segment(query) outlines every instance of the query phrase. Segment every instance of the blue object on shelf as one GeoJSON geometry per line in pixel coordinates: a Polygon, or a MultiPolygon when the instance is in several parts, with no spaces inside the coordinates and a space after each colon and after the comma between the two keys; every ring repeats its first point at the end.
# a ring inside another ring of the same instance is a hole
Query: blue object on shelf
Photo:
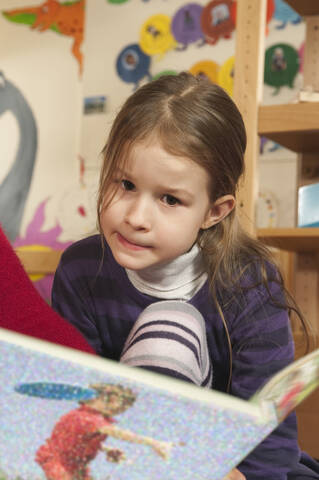
{"type": "Polygon", "coordinates": [[[298,193],[298,227],[319,227],[319,182],[314,184],[306,185],[299,188],[298,193]]]}

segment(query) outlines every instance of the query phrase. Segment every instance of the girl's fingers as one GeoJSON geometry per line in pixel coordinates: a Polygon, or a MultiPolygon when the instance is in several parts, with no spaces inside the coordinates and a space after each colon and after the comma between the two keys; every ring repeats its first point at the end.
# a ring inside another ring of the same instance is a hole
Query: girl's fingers
{"type": "Polygon", "coordinates": [[[222,480],[246,480],[246,478],[238,469],[234,469],[229,472],[229,474],[222,480]]]}

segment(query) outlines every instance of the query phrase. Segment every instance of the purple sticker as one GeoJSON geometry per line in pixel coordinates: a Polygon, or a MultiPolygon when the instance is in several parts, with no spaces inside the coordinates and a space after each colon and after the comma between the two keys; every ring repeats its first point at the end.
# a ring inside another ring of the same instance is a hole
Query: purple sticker
{"type": "Polygon", "coordinates": [[[185,5],[177,11],[172,20],[171,29],[174,36],[177,41],[182,44],[185,49],[188,44],[196,42],[197,40],[204,39],[200,21],[201,15],[203,8],[201,5],[194,3],[190,3],[185,5]]]}

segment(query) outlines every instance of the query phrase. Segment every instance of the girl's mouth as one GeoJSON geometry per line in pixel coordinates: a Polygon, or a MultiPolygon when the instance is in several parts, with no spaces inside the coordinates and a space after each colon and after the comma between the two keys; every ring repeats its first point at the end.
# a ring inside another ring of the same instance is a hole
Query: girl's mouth
{"type": "Polygon", "coordinates": [[[117,231],[117,238],[120,243],[125,247],[132,250],[136,250],[134,251],[149,249],[150,247],[137,244],[134,243],[130,241],[125,238],[119,233],[117,231]]]}

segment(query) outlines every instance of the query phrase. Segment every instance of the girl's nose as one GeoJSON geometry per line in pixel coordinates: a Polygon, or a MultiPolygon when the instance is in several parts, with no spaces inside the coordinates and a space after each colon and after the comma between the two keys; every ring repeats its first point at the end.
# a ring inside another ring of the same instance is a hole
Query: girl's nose
{"type": "Polygon", "coordinates": [[[125,222],[129,224],[133,228],[139,230],[144,230],[148,231],[151,227],[151,207],[147,198],[134,198],[130,204],[127,209],[125,217],[125,222]]]}

